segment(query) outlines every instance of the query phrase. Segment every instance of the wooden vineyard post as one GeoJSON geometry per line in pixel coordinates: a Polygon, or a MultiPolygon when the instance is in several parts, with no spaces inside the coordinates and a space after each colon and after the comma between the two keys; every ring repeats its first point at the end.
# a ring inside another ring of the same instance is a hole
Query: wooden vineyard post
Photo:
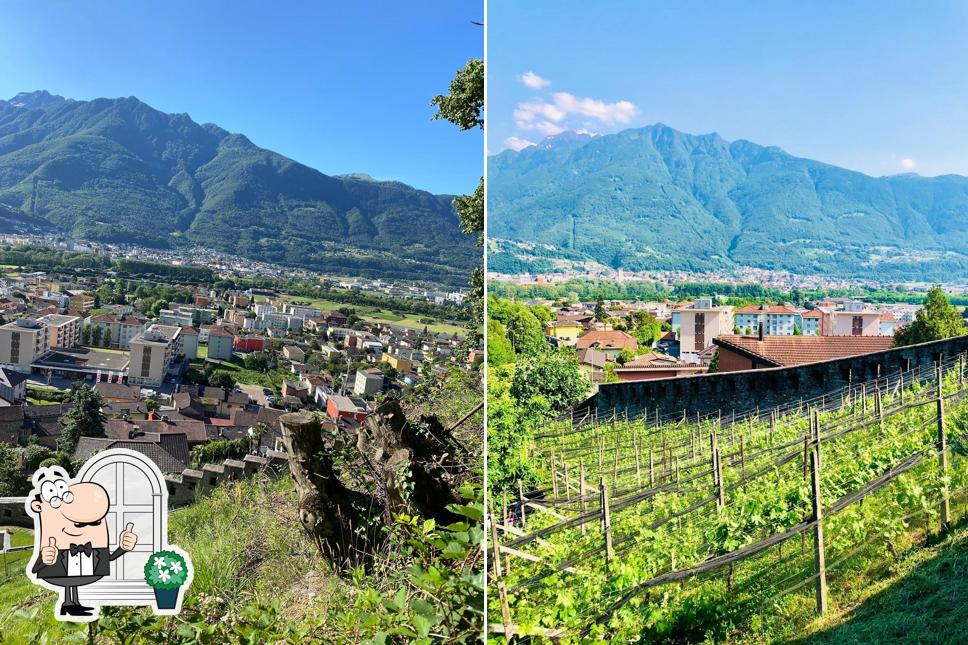
{"type": "Polygon", "coordinates": [[[715,429],[710,434],[710,458],[712,483],[714,488],[718,486],[718,472],[716,464],[717,442],[715,429]]]}
{"type": "Polygon", "coordinates": [[[868,411],[867,387],[865,382],[861,387],[862,405],[862,412],[865,417],[868,411]]]}
{"type": "Polygon", "coordinates": [[[612,479],[612,484],[613,490],[617,490],[618,465],[619,461],[619,448],[617,439],[617,435],[614,450],[613,468],[612,479]]]}
{"type": "Polygon", "coordinates": [[[814,411],[814,417],[812,426],[813,428],[813,438],[816,443],[817,449],[817,455],[818,463],[822,463],[820,449],[821,441],[820,432],[819,411],[814,411]]]}
{"type": "Polygon", "coordinates": [[[562,459],[564,472],[563,473],[564,480],[565,494],[566,501],[570,501],[571,495],[570,486],[571,488],[571,483],[569,475],[569,469],[568,462],[562,459]]]}
{"type": "Polygon", "coordinates": [[[745,440],[743,436],[740,436],[739,445],[739,451],[741,471],[741,478],[745,480],[745,440]]]}
{"type": "Polygon", "coordinates": [[[827,589],[825,555],[822,520],[822,501],[820,491],[820,467],[819,442],[811,453],[811,466],[813,501],[814,539],[815,565],[817,577],[816,590],[817,612],[822,615],[827,611],[827,589]]]}
{"type": "Polygon", "coordinates": [[[519,499],[519,504],[522,528],[526,528],[526,520],[525,499],[523,489],[523,482],[519,479],[517,480],[519,499]]]}
{"type": "Polygon", "coordinates": [[[634,446],[634,450],[636,473],[636,477],[637,487],[641,487],[641,479],[640,456],[639,441],[633,436],[634,446]]]}
{"type": "Polygon", "coordinates": [[[650,447],[649,454],[649,476],[650,486],[655,486],[655,477],[654,454],[654,450],[650,447]]]}
{"type": "Polygon", "coordinates": [[[598,464],[599,474],[603,471],[604,447],[604,438],[601,438],[599,442],[599,453],[598,464]]]}
{"type": "Polygon", "coordinates": [[[680,484],[680,475],[679,458],[677,455],[674,459],[675,463],[675,467],[676,487],[678,488],[680,484]]]}
{"type": "Polygon", "coordinates": [[[942,533],[950,527],[950,507],[948,487],[944,480],[948,475],[947,438],[944,417],[944,401],[942,389],[942,369],[940,364],[937,371],[938,386],[937,407],[938,448],[939,454],[939,465],[942,477],[942,499],[940,511],[942,533]]]}
{"type": "Polygon", "coordinates": [[[502,581],[498,581],[498,586],[501,608],[502,620],[504,627],[504,635],[506,640],[510,643],[514,635],[513,627],[511,621],[509,604],[507,594],[506,584],[502,581]]]}
{"type": "Polygon", "coordinates": [[[777,413],[774,409],[771,414],[770,420],[769,439],[769,443],[768,445],[772,447],[774,439],[774,433],[776,429],[777,419],[777,413]]]}
{"type": "Polygon", "coordinates": [[[725,505],[725,488],[720,450],[717,445],[715,457],[715,460],[717,472],[718,492],[718,505],[721,510],[725,505]]]}
{"type": "MultiPolygon", "coordinates": [[[[583,517],[586,511],[585,492],[586,484],[585,469],[583,460],[580,460],[580,470],[579,493],[580,515],[583,517]]],[[[586,523],[583,521],[580,525],[581,534],[583,537],[586,533],[586,523]]]]}
{"type": "Polygon", "coordinates": [[[608,502],[608,490],[603,476],[600,481],[601,523],[605,541],[605,552],[606,566],[609,566],[614,556],[612,542],[609,507],[608,502]]]}
{"type": "Polygon", "coordinates": [[[500,547],[497,529],[497,524],[494,516],[492,504],[489,504],[489,514],[490,534],[493,562],[492,570],[496,579],[502,578],[501,562],[500,547]]]}
{"type": "Polygon", "coordinates": [[[556,459],[553,453],[550,460],[552,475],[552,482],[553,496],[555,500],[559,499],[558,476],[556,465],[556,459]]]}
{"type": "Polygon", "coordinates": [[[879,386],[876,391],[875,398],[876,408],[879,421],[879,426],[882,432],[884,428],[884,416],[883,403],[882,392],[879,386]]]}

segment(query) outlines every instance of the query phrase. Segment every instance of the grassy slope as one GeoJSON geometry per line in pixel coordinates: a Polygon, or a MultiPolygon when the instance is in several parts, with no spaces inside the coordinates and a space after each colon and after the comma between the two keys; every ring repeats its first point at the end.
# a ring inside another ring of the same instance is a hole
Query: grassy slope
{"type": "Polygon", "coordinates": [[[450,334],[456,333],[461,334],[463,329],[462,327],[440,321],[432,317],[414,314],[399,314],[386,309],[370,306],[355,305],[320,299],[312,299],[286,295],[285,299],[294,303],[313,307],[325,312],[347,307],[354,309],[362,319],[373,322],[391,323],[399,326],[422,330],[426,326],[430,332],[450,334]],[[437,320],[430,325],[419,321],[423,319],[437,320]]]}
{"type": "MultiPolygon", "coordinates": [[[[288,476],[273,482],[249,481],[219,488],[213,495],[192,506],[170,513],[170,540],[190,552],[195,568],[195,578],[186,600],[186,605],[205,599],[230,611],[253,601],[278,599],[283,609],[283,617],[295,620],[313,614],[324,613],[346,601],[349,590],[345,583],[331,575],[304,536],[298,522],[292,483],[288,476]]],[[[11,567],[12,578],[0,587],[0,643],[35,643],[43,637],[54,643],[83,629],[56,621],[53,616],[54,594],[31,584],[23,571],[24,559],[18,573],[11,567]]]]}
{"type": "Polygon", "coordinates": [[[855,643],[947,643],[964,642],[968,637],[965,626],[968,619],[968,530],[963,524],[961,528],[940,544],[912,553],[895,566],[889,578],[862,587],[857,602],[845,610],[816,621],[805,638],[798,642],[813,645],[828,644],[847,645],[855,643]]]}

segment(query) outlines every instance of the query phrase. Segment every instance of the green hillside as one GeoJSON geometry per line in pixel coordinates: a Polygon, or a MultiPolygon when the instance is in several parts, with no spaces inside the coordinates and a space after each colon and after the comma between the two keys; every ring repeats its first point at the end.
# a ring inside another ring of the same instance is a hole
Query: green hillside
{"type": "Polygon", "coordinates": [[[76,237],[163,247],[196,244],[256,259],[295,265],[343,275],[394,278],[405,277],[463,284],[478,255],[472,239],[462,233],[449,196],[433,195],[397,182],[380,182],[362,175],[332,177],[256,145],[240,134],[232,134],[212,124],[198,125],[186,114],[163,114],[133,97],[77,101],[34,91],[0,103],[0,224],[12,210],[27,224],[53,226],[76,237]]]}
{"type": "Polygon", "coordinates": [[[617,269],[636,270],[662,269],[704,271],[746,266],[848,277],[878,277],[886,279],[948,280],[968,277],[968,178],[953,175],[927,178],[911,174],[876,178],[740,140],[731,143],[714,134],[693,136],[660,124],[599,137],[560,136],[517,152],[508,150],[489,159],[489,236],[505,240],[546,245],[522,251],[505,245],[491,246],[490,271],[549,270],[549,258],[594,261],[617,269]]]}

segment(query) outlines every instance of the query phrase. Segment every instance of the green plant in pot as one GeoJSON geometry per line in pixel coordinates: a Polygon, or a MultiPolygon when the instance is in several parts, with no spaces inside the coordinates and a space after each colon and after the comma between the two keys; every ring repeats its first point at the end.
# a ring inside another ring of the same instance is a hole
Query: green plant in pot
{"type": "Polygon", "coordinates": [[[180,553],[170,550],[160,550],[151,554],[145,566],[145,579],[147,584],[153,588],[156,601],[156,610],[175,610],[178,605],[179,595],[190,575],[189,566],[184,556],[180,553]]]}

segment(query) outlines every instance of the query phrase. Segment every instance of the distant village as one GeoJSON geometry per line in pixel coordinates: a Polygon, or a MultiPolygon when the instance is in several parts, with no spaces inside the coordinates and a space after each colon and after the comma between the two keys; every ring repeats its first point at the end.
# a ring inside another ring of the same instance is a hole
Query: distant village
{"type": "Polygon", "coordinates": [[[226,291],[195,288],[188,303],[173,303],[151,315],[136,309],[132,296],[112,305],[98,302],[98,287],[118,284],[106,277],[69,278],[36,272],[3,276],[0,283],[0,441],[11,446],[37,444],[56,450],[68,404],[64,395],[81,380],[100,394],[106,419],[104,437],[81,436],[73,455],[78,461],[106,448],[123,447],[144,453],[166,473],[180,473],[192,467],[192,449],[214,441],[235,439],[248,442],[250,452],[264,455],[282,450],[280,417],[288,411],[307,409],[321,411],[330,429],[352,430],[362,424],[383,397],[393,392],[404,399],[412,389],[441,378],[451,369],[468,369],[484,360],[481,352],[462,350],[459,336],[359,319],[348,310],[323,311],[271,290],[226,291]]]}
{"type": "Polygon", "coordinates": [[[636,381],[694,375],[715,371],[725,372],[797,365],[881,351],[892,347],[896,330],[913,321],[921,304],[890,304],[876,305],[834,297],[799,308],[791,304],[755,305],[736,307],[720,304],[713,298],[701,298],[691,301],[577,303],[559,306],[547,301],[532,301],[551,308],[553,318],[545,324],[545,334],[550,344],[575,348],[582,369],[593,383],[636,381]],[[642,321],[650,321],[655,336],[642,338],[642,321]]]}

